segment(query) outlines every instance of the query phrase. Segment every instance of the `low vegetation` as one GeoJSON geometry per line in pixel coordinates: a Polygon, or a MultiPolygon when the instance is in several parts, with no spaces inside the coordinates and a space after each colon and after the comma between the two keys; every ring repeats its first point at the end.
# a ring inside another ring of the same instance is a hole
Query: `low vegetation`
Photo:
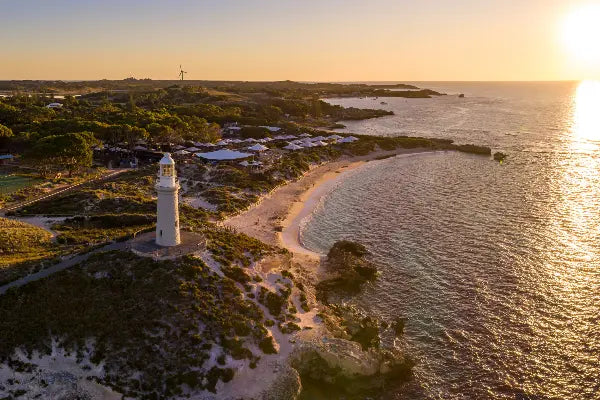
{"type": "Polygon", "coordinates": [[[46,354],[51,350],[53,339],[60,338],[60,346],[77,355],[82,366],[104,362],[105,375],[96,378],[100,382],[135,398],[155,399],[182,394],[184,387],[214,391],[217,380],[228,381],[234,376],[232,370],[209,363],[211,348],[220,347],[232,358],[255,362],[261,356],[250,348],[257,348],[268,354],[275,350],[265,327],[263,311],[253,302],[245,299],[233,280],[219,277],[199,259],[185,257],[173,262],[158,262],[121,252],[111,252],[92,256],[84,265],[55,274],[51,278],[33,283],[0,297],[0,335],[3,339],[0,343],[0,361],[10,360],[17,346],[29,354],[36,352],[46,354]]]}
{"type": "Polygon", "coordinates": [[[94,244],[124,238],[128,238],[133,234],[151,228],[155,222],[155,215],[131,214],[108,214],[106,215],[80,216],[65,219],[65,220],[52,226],[53,230],[59,233],[57,240],[58,243],[72,244],[94,244]]]}
{"type": "Polygon", "coordinates": [[[54,250],[51,241],[51,234],[45,230],[26,223],[4,218],[0,218],[0,268],[13,264],[22,263],[27,261],[40,259],[54,255],[54,250]]]}

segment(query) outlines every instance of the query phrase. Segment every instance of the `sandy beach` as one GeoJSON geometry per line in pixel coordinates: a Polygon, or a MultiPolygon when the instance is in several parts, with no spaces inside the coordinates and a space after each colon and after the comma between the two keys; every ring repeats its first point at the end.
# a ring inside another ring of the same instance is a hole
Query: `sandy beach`
{"type": "Polygon", "coordinates": [[[247,210],[224,221],[224,225],[232,228],[270,244],[286,248],[296,257],[312,264],[318,264],[322,256],[303,247],[299,237],[302,221],[311,214],[323,196],[327,194],[344,175],[366,163],[386,157],[427,152],[431,152],[431,149],[399,149],[390,151],[376,151],[364,156],[349,157],[338,160],[314,167],[298,179],[275,189],[247,210]]]}

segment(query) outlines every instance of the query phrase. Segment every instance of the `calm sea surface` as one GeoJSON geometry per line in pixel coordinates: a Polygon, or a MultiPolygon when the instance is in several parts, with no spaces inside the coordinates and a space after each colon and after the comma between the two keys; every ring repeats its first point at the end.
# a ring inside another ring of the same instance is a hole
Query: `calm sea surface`
{"type": "Polygon", "coordinates": [[[383,317],[406,316],[408,320],[404,346],[418,361],[413,382],[406,387],[390,389],[385,398],[434,399],[600,399],[600,82],[573,83],[424,83],[419,85],[454,95],[430,99],[331,99],[331,103],[364,108],[385,108],[395,111],[395,116],[347,123],[347,132],[378,135],[404,135],[450,138],[459,143],[483,144],[510,155],[502,165],[485,157],[446,152],[396,158],[375,162],[352,172],[327,195],[302,229],[302,240],[309,249],[325,252],[337,239],[355,239],[365,244],[383,269],[380,278],[355,301],[383,317]]]}

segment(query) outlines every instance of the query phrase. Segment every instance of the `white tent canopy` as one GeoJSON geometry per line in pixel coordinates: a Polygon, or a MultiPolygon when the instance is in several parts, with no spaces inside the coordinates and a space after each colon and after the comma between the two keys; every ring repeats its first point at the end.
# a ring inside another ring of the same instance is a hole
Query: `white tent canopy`
{"type": "Polygon", "coordinates": [[[343,138],[343,137],[336,134],[332,135],[331,135],[326,138],[328,140],[338,140],[343,138]]]}
{"type": "Polygon", "coordinates": [[[187,150],[185,151],[192,152],[196,152],[200,150],[199,148],[195,147],[190,147],[184,150],[187,150]]]}
{"type": "Polygon", "coordinates": [[[190,152],[182,149],[183,150],[179,150],[174,153],[174,154],[181,155],[186,155],[190,154],[190,152]]]}
{"type": "Polygon", "coordinates": [[[286,150],[291,150],[293,151],[302,149],[303,147],[298,145],[294,143],[291,143],[286,146],[282,148],[286,150]]]}
{"type": "Polygon", "coordinates": [[[195,156],[209,160],[231,160],[247,158],[253,155],[250,153],[245,153],[232,150],[228,149],[224,149],[205,153],[196,153],[195,156]]]}
{"type": "Polygon", "coordinates": [[[269,149],[269,148],[261,144],[256,144],[254,145],[249,147],[246,149],[253,151],[265,151],[269,149]]]}

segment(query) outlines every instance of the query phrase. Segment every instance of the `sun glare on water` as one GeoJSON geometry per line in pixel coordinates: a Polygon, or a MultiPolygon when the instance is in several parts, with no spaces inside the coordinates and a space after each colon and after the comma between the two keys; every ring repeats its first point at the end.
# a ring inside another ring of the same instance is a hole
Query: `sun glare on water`
{"type": "Polygon", "coordinates": [[[575,10],[569,14],[564,23],[563,30],[563,40],[566,46],[578,60],[589,63],[600,64],[600,3],[584,6],[575,10]]]}
{"type": "Polygon", "coordinates": [[[600,141],[600,81],[584,81],[579,84],[575,95],[574,130],[576,137],[586,140],[593,141],[600,141]]]}

